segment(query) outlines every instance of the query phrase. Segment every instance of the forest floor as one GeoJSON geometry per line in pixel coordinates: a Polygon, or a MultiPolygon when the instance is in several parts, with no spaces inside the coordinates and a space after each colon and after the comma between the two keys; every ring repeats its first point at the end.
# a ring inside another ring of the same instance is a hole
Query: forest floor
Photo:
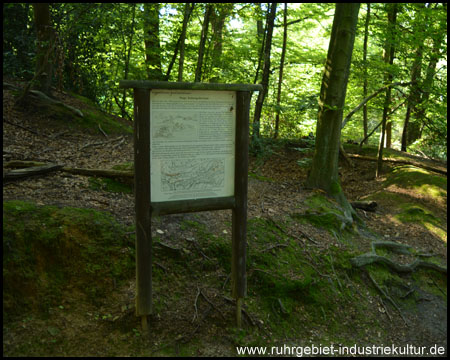
{"type": "MultiPolygon", "coordinates": [[[[410,263],[418,256],[445,267],[447,263],[447,177],[414,166],[384,163],[385,175],[375,180],[375,162],[352,159],[354,167],[342,165],[340,171],[342,187],[349,200],[375,200],[378,205],[375,212],[356,210],[366,225],[360,228],[344,228],[334,203],[320,192],[304,189],[307,159],[312,157],[312,150],[289,142],[281,142],[266,148],[262,154],[250,158],[248,197],[248,295],[244,302],[244,326],[238,330],[234,324],[234,304],[230,294],[231,210],[164,216],[151,220],[154,242],[153,293],[154,314],[149,319],[149,334],[141,331],[139,319],[134,316],[135,277],[134,270],[134,197],[130,185],[60,171],[3,183],[3,264],[3,355],[12,356],[237,356],[236,346],[294,347],[303,346],[425,346],[427,352],[437,347],[447,348],[447,275],[428,269],[420,269],[408,274],[396,273],[384,265],[373,264],[363,269],[353,267],[349,260],[370,250],[372,241],[388,241],[411,246],[415,251],[409,255],[387,254],[400,263],[410,263]],[[52,235],[33,238],[34,233],[60,229],[57,241],[91,242],[111,223],[117,224],[118,247],[86,258],[67,244],[63,245],[64,259],[52,252],[52,244],[31,245],[20,255],[14,241],[48,241],[52,235]],[[119,273],[105,275],[98,267],[106,261],[120,263],[119,273]],[[68,208],[97,210],[83,215],[73,210],[73,220],[60,214],[68,208]],[[78,268],[69,269],[53,282],[52,272],[58,274],[57,266],[69,266],[78,268]],[[79,276],[79,268],[95,269],[79,276]],[[97,214],[111,214],[104,226],[104,218],[97,214]],[[35,216],[45,210],[42,219],[35,216]]],[[[43,110],[13,108],[13,92],[3,90],[3,163],[13,160],[30,160],[82,168],[108,169],[133,162],[133,139],[131,131],[113,133],[99,115],[91,128],[75,125],[73,116],[62,121],[43,110]]],[[[93,105],[66,94],[59,94],[60,99],[85,112],[93,111],[93,105]]],[[[410,156],[415,162],[446,169],[446,164],[410,156]]],[[[405,154],[389,151],[387,156],[404,158],[405,154]]],[[[348,153],[358,152],[357,147],[348,146],[348,153]]]]}

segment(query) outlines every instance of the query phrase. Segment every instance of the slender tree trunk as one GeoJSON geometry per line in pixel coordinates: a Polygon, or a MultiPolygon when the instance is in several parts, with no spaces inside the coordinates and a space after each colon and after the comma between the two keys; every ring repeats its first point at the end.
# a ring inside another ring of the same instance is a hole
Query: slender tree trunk
{"type": "Polygon", "coordinates": [[[280,61],[279,78],[277,96],[277,106],[276,110],[275,129],[274,138],[277,138],[279,134],[279,128],[280,116],[281,108],[280,110],[281,98],[281,92],[283,77],[283,73],[287,41],[287,8],[288,4],[285,2],[283,21],[283,26],[284,30],[283,35],[283,41],[281,57],[280,61]]]}
{"type": "Polygon", "coordinates": [[[401,141],[401,151],[407,152],[408,142],[408,129],[410,121],[411,115],[420,99],[419,88],[417,82],[420,77],[422,63],[423,47],[423,42],[418,48],[416,52],[416,56],[413,65],[411,73],[411,81],[414,82],[413,86],[411,87],[408,102],[403,129],[401,141]]]}
{"type": "MultiPolygon", "coordinates": [[[[394,44],[395,38],[395,34],[396,20],[398,8],[398,4],[394,3],[387,3],[388,11],[388,24],[386,44],[385,46],[384,61],[387,64],[392,65],[394,60],[395,48],[394,44]]],[[[377,179],[381,174],[382,170],[382,160],[385,138],[387,117],[389,110],[391,102],[391,94],[392,88],[388,87],[386,90],[384,105],[383,109],[382,126],[378,151],[378,159],[377,164],[376,175],[377,179]]],[[[389,69],[385,76],[385,83],[388,84],[392,83],[393,76],[389,69]]]]}
{"type": "Polygon", "coordinates": [[[223,32],[226,18],[230,15],[233,9],[234,3],[224,3],[222,4],[216,4],[215,8],[212,12],[211,16],[212,16],[211,20],[213,39],[213,47],[211,60],[212,76],[209,81],[212,82],[220,82],[221,78],[218,73],[223,67],[222,55],[223,49],[223,32]]]}
{"type": "MultiPolygon", "coordinates": [[[[417,83],[421,76],[421,71],[423,56],[423,50],[425,38],[425,33],[424,24],[428,24],[428,18],[427,15],[425,20],[419,19],[420,22],[418,27],[416,23],[413,29],[417,34],[419,42],[415,55],[414,60],[411,71],[411,81],[415,83],[413,85],[410,89],[410,94],[408,99],[407,108],[403,129],[401,141],[401,151],[407,152],[408,140],[408,129],[412,113],[415,109],[420,100],[419,84],[417,83]]],[[[425,4],[419,4],[416,14],[416,17],[419,11],[425,8],[425,4]]]]}
{"type": "MultiPolygon", "coordinates": [[[[363,98],[367,98],[368,82],[368,69],[367,56],[367,52],[369,29],[371,4],[367,2],[367,12],[366,16],[364,36],[363,53],[364,78],[363,87],[363,98]]],[[[363,108],[363,124],[365,143],[366,145],[368,142],[367,138],[368,130],[368,119],[367,104],[365,104],[363,108]]]]}
{"type": "MultiPolygon", "coordinates": [[[[414,114],[415,120],[418,124],[422,125],[426,123],[426,105],[429,99],[435,76],[436,72],[437,63],[441,57],[441,46],[444,40],[447,33],[447,24],[446,22],[438,28],[442,31],[437,31],[432,38],[433,43],[433,47],[432,51],[430,55],[430,59],[426,71],[425,78],[420,86],[420,90],[422,94],[419,100],[419,106],[417,106],[417,109],[414,114]]],[[[446,2],[441,5],[446,9],[446,2]]]]}
{"type": "MultiPolygon", "coordinates": [[[[263,58],[264,52],[265,42],[267,31],[268,19],[269,11],[266,11],[265,21],[264,28],[263,25],[262,20],[258,20],[257,23],[257,37],[261,45],[258,58],[257,67],[254,80],[254,84],[256,84],[258,80],[261,67],[261,63],[263,58]]],[[[261,4],[259,4],[260,9],[262,12],[261,8],[261,4]]]]}
{"type": "Polygon", "coordinates": [[[180,40],[180,55],[179,59],[178,76],[178,81],[181,82],[183,81],[184,57],[185,59],[185,43],[187,27],[189,20],[191,14],[194,8],[195,4],[195,3],[189,4],[191,3],[187,3],[185,4],[183,20],[182,29],[180,40]]]}
{"type": "Polygon", "coordinates": [[[391,148],[392,138],[392,121],[388,121],[386,125],[386,138],[385,147],[387,148],[391,148]]]}
{"type": "Polygon", "coordinates": [[[195,82],[201,82],[202,72],[203,60],[205,52],[205,48],[208,30],[210,20],[211,12],[213,11],[213,7],[211,4],[207,4],[205,10],[204,18],[202,27],[201,36],[198,54],[198,58],[196,70],[195,75],[195,82]]]}
{"type": "Polygon", "coordinates": [[[356,214],[345,197],[339,183],[338,164],[342,118],[349,75],[360,3],[337,3],[333,23],[327,58],[320,94],[318,119],[316,131],[316,145],[311,170],[307,179],[306,185],[311,188],[318,188],[325,191],[339,202],[344,210],[346,217],[351,220],[356,214]]]}
{"type": "Polygon", "coordinates": [[[264,63],[262,79],[261,84],[263,86],[263,90],[259,92],[255,107],[254,119],[253,120],[253,131],[252,138],[254,139],[260,136],[260,121],[263,103],[265,98],[267,94],[269,81],[270,71],[270,59],[272,40],[273,31],[276,12],[277,3],[271,3],[271,7],[267,10],[269,11],[267,22],[267,31],[265,44],[264,57],[264,63]]]}
{"type": "Polygon", "coordinates": [[[34,17],[37,33],[37,45],[36,64],[35,83],[33,87],[47,95],[51,95],[50,89],[52,80],[53,70],[53,53],[55,38],[55,34],[50,21],[50,11],[48,3],[33,3],[34,17]]]}
{"type": "Polygon", "coordinates": [[[161,63],[161,52],[159,32],[159,13],[160,7],[159,3],[144,3],[144,37],[146,60],[148,78],[151,80],[162,80],[163,78],[161,63]]]}
{"type": "MultiPolygon", "coordinates": [[[[132,16],[131,30],[129,40],[127,55],[125,61],[125,68],[124,79],[126,80],[128,79],[129,67],[132,49],[133,41],[133,35],[135,31],[135,20],[136,4],[132,4],[133,7],[132,16]]],[[[126,89],[124,89],[122,95],[122,100],[121,113],[123,119],[127,116],[126,109],[126,89]]]]}

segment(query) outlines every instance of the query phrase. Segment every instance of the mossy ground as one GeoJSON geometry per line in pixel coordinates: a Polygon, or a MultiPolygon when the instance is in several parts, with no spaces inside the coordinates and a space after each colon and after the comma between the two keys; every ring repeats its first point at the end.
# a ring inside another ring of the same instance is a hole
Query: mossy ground
{"type": "MultiPolygon", "coordinates": [[[[350,258],[362,254],[363,240],[357,230],[345,224],[343,213],[338,204],[321,192],[313,191],[306,194],[302,203],[279,216],[268,210],[261,216],[249,217],[247,237],[248,249],[247,260],[248,294],[244,302],[245,313],[251,316],[253,325],[245,314],[243,329],[235,329],[235,307],[230,299],[231,243],[231,223],[221,222],[219,231],[198,215],[176,216],[165,222],[154,218],[153,299],[153,314],[150,318],[150,334],[143,334],[134,313],[135,274],[133,229],[124,226],[106,213],[85,209],[38,206],[30,202],[10,201],[4,203],[3,221],[4,275],[4,351],[6,355],[27,356],[83,355],[100,356],[213,356],[236,355],[235,346],[268,346],[328,344],[359,345],[389,344],[406,329],[395,309],[383,298],[367,277],[367,273],[351,266],[350,258]],[[313,242],[297,230],[306,228],[323,237],[313,242]],[[174,225],[170,231],[164,225],[174,225]],[[386,307],[392,319],[387,319],[386,307]]],[[[437,209],[445,206],[446,189],[441,181],[426,176],[416,183],[418,176],[408,170],[399,170],[387,175],[383,190],[373,196],[380,202],[379,216],[402,226],[414,224],[426,230],[426,222],[445,229],[442,213],[437,209]],[[436,186],[435,190],[421,190],[426,183],[436,186]],[[413,197],[414,193],[421,196],[420,203],[413,197]]],[[[432,302],[423,298],[429,295],[445,304],[447,284],[446,278],[430,270],[420,270],[410,275],[395,274],[384,266],[372,265],[366,270],[400,307],[405,316],[422,313],[432,319],[433,315],[417,307],[432,302]]],[[[275,186],[279,182],[274,173],[255,173],[251,180],[275,186]]],[[[94,183],[90,186],[98,186],[97,191],[127,191],[116,184],[94,183]]],[[[117,170],[130,170],[131,164],[115,165],[117,170]]],[[[404,341],[409,341],[414,333],[400,335],[404,341]]],[[[424,330],[417,321],[413,331],[424,330]]],[[[427,260],[442,262],[442,258],[437,256],[427,260]]],[[[380,255],[395,256],[380,249],[380,255]]]]}
{"type": "Polygon", "coordinates": [[[351,245],[357,233],[354,224],[350,224],[346,218],[342,209],[335,200],[320,191],[316,191],[304,201],[308,209],[303,213],[299,213],[293,214],[293,217],[302,223],[308,223],[313,225],[314,227],[323,229],[327,231],[335,238],[340,241],[351,245]]]}
{"type": "Polygon", "coordinates": [[[116,193],[126,193],[130,194],[133,192],[131,184],[122,182],[115,179],[107,178],[89,177],[89,188],[93,190],[98,190],[111,192],[116,193]]]}
{"type": "Polygon", "coordinates": [[[125,234],[126,230],[121,227],[112,217],[106,214],[87,209],[61,208],[50,206],[37,206],[32,203],[20,201],[12,201],[3,203],[3,295],[4,301],[3,314],[5,319],[11,319],[31,311],[46,314],[49,308],[61,302],[63,291],[69,287],[81,290],[92,303],[101,304],[113,283],[118,283],[131,275],[134,268],[134,252],[133,245],[125,234]]]}
{"type": "Polygon", "coordinates": [[[80,106],[84,116],[82,117],[74,117],[73,120],[76,125],[82,128],[87,129],[97,129],[99,125],[107,134],[132,134],[133,132],[132,126],[119,121],[108,114],[101,111],[92,101],[85,97],[78,94],[72,93],[71,95],[79,101],[81,106],[80,106]]]}
{"type": "Polygon", "coordinates": [[[429,171],[412,166],[407,165],[395,167],[386,177],[382,190],[368,196],[367,199],[376,200],[383,202],[389,202],[391,210],[391,217],[392,221],[396,222],[416,224],[422,227],[446,243],[447,239],[446,216],[447,186],[447,181],[446,177],[435,174],[429,171]]]}

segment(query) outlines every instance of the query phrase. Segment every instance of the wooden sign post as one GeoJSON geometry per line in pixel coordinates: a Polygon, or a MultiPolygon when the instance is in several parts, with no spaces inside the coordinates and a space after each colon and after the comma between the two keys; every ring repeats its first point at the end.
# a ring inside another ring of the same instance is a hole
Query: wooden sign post
{"type": "Polygon", "coordinates": [[[138,81],[122,80],[119,87],[134,89],[134,153],[136,232],[136,315],[141,317],[143,330],[147,330],[147,316],[152,313],[152,250],[151,217],[168,214],[227,209],[232,209],[232,295],[236,300],[236,325],[241,328],[241,306],[247,290],[246,271],[246,244],[249,114],[251,91],[262,91],[262,85],[138,81]]]}

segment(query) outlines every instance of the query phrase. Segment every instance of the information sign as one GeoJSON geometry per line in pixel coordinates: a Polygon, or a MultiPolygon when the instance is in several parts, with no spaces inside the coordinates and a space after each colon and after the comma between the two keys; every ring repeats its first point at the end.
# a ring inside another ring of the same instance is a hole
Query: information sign
{"type": "Polygon", "coordinates": [[[234,196],[234,190],[236,114],[236,91],[182,90],[153,90],[150,95],[151,124],[150,129],[151,158],[150,162],[152,202],[156,202],[234,196]]]}
{"type": "Polygon", "coordinates": [[[143,329],[147,329],[147,315],[152,314],[152,241],[151,220],[152,216],[191,212],[232,209],[231,237],[231,279],[232,295],[236,300],[236,321],[240,328],[242,302],[247,293],[246,260],[247,190],[248,170],[249,109],[252,91],[262,91],[261,85],[200,83],[179,83],[125,80],[120,82],[120,88],[134,88],[134,151],[136,234],[136,315],[141,316],[143,329]]]}

